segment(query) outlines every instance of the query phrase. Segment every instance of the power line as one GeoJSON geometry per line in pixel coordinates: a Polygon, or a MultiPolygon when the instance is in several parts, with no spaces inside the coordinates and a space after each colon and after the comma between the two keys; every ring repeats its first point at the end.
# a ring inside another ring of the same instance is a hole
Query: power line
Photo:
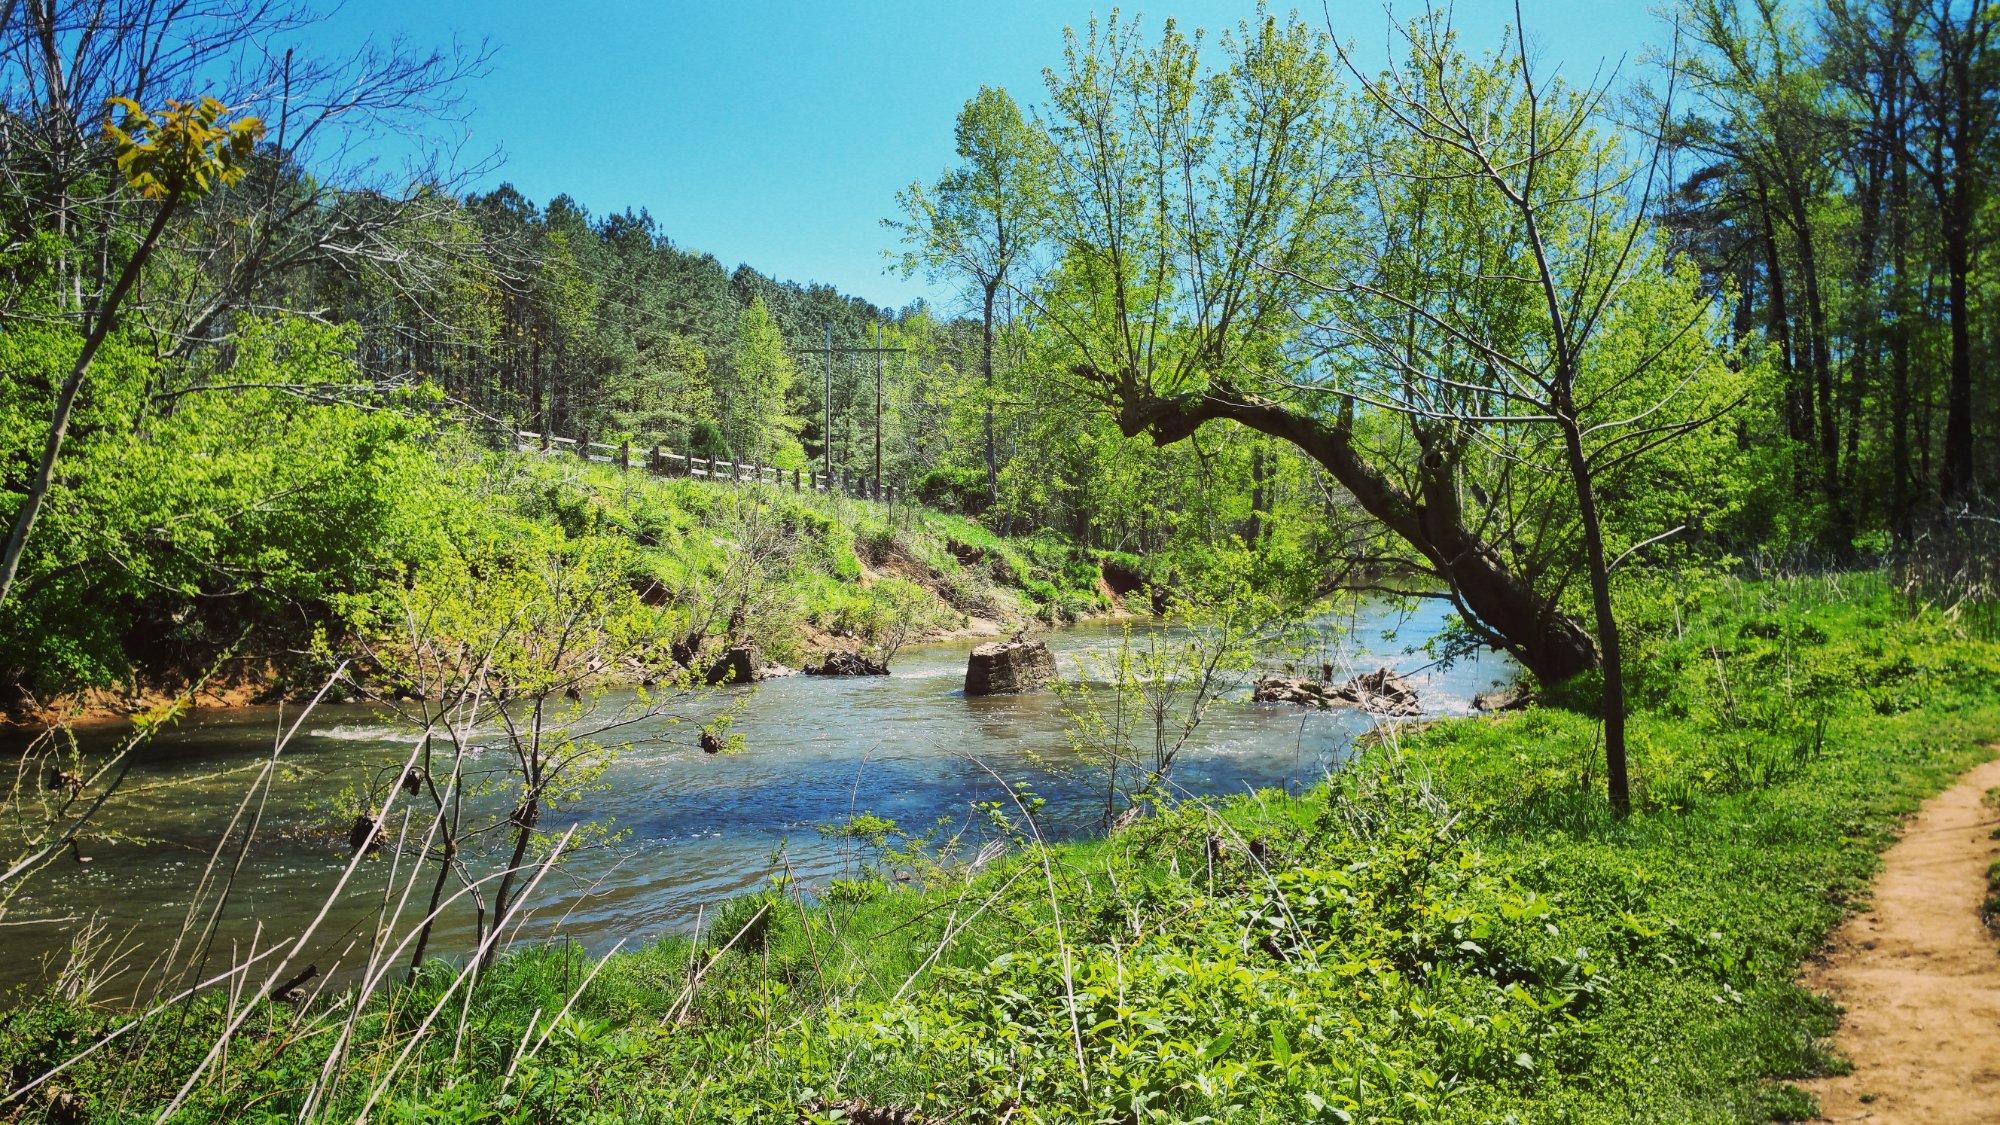
{"type": "Polygon", "coordinates": [[[882,484],[882,355],[907,352],[908,348],[880,346],[881,325],[879,321],[873,324],[877,347],[846,345],[835,347],[832,338],[832,323],[829,319],[825,324],[826,347],[815,349],[800,349],[801,354],[819,354],[825,356],[823,367],[822,457],[824,470],[831,480],[833,472],[831,454],[833,422],[831,389],[833,365],[836,356],[874,355],[876,359],[874,407],[874,457],[873,471],[875,486],[879,490],[882,484]]]}

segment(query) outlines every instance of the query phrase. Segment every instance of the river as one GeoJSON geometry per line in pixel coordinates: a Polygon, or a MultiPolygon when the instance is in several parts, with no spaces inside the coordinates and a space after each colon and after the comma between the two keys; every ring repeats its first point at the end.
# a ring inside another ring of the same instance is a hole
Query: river
{"type": "MultiPolygon", "coordinates": [[[[689,928],[702,910],[787,872],[810,891],[867,858],[816,830],[861,811],[893,819],[909,829],[966,821],[971,803],[1005,798],[996,774],[1045,798],[1044,831],[1061,838],[1095,830],[1102,812],[1104,773],[1071,751],[1059,699],[1050,691],[969,700],[960,689],[970,641],[907,647],[887,677],[836,679],[794,676],[725,692],[755,692],[733,724],[746,749],[710,756],[695,747],[696,724],[649,720],[622,733],[631,740],[578,815],[611,820],[624,837],[570,857],[538,890],[523,934],[534,939],[559,931],[595,951],[689,928]]],[[[296,713],[263,707],[199,713],[149,746],[81,850],[90,862],[58,859],[9,905],[0,932],[0,987],[50,980],[80,935],[94,934],[100,963],[117,965],[97,989],[113,997],[144,987],[147,960],[182,926],[193,886],[285,718],[296,713]]],[[[344,836],[355,807],[337,796],[393,769],[410,748],[411,732],[366,706],[342,705],[315,710],[291,744],[225,911],[224,944],[294,935],[313,917],[346,859],[344,836]]],[[[1334,769],[1372,720],[1358,712],[1251,703],[1240,694],[1213,709],[1173,774],[1177,789],[1201,796],[1309,786],[1334,769]]],[[[1384,664],[1410,671],[1428,714],[1465,713],[1473,695],[1510,675],[1511,663],[1492,653],[1437,670],[1419,648],[1446,620],[1442,604],[1426,600],[1410,611],[1368,603],[1346,618],[1345,663],[1358,672],[1384,664]]],[[[353,962],[348,947],[379,905],[387,854],[373,858],[312,943],[319,963],[353,962]]],[[[1088,623],[1049,635],[1063,676],[1088,676],[1118,650],[1122,626],[1088,623]]],[[[471,928],[455,915],[436,949],[462,953],[471,928]]],[[[96,729],[80,737],[104,746],[116,731],[96,729]]]]}

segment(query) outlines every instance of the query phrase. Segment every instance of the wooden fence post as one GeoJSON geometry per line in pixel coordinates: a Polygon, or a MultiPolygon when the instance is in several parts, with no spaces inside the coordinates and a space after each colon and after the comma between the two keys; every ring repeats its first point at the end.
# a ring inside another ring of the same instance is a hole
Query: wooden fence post
{"type": "Polygon", "coordinates": [[[663,458],[661,445],[656,444],[650,450],[648,456],[648,471],[655,475],[663,475],[663,458]]]}
{"type": "Polygon", "coordinates": [[[540,434],[540,448],[542,452],[547,453],[551,451],[552,447],[552,441],[550,433],[545,425],[545,427],[540,434]]]}
{"type": "Polygon", "coordinates": [[[630,471],[630,462],[631,444],[629,440],[624,440],[621,444],[619,456],[619,463],[621,470],[630,471]]]}
{"type": "Polygon", "coordinates": [[[802,492],[801,483],[802,474],[800,469],[795,467],[793,474],[793,482],[795,494],[802,492]]]}
{"type": "Polygon", "coordinates": [[[581,430],[576,441],[576,448],[578,456],[584,460],[590,460],[590,444],[588,430],[581,430]]]}

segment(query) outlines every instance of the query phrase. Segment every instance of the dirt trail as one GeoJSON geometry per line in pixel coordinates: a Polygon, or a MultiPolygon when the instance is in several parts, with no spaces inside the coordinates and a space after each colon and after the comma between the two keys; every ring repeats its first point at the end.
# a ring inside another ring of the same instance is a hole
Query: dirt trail
{"type": "Polygon", "coordinates": [[[1869,909],[1848,919],[1834,935],[1826,959],[1808,970],[1805,985],[1837,1001],[1845,1009],[1833,1046],[1854,1063],[1851,1074],[1802,1083],[1819,1097],[1824,1121],[1943,1123],[2000,1121],[2000,945],[1977,913],[1986,891],[1986,869],[2000,843],[1991,838],[2000,814],[1981,801],[1987,790],[2000,785],[2000,759],[1978,766],[1926,804],[1885,856],[1869,909]]]}

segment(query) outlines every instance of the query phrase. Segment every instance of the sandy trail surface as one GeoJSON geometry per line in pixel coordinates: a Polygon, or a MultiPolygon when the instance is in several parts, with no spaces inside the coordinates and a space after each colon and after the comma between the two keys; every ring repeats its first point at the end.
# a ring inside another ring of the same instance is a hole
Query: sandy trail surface
{"type": "Polygon", "coordinates": [[[1947,790],[1928,801],[1885,855],[1868,910],[1848,918],[1834,935],[1824,959],[1809,967],[1803,983],[1841,1005],[1844,1013],[1832,1044],[1854,1064],[1850,1074],[1801,1083],[1821,1100],[1821,1120],[1924,1123],[2000,1122],[2000,942],[1980,919],[1988,866],[2000,845],[1993,837],[2000,813],[1982,798],[2000,783],[2000,759],[1972,769],[1947,790]]]}

